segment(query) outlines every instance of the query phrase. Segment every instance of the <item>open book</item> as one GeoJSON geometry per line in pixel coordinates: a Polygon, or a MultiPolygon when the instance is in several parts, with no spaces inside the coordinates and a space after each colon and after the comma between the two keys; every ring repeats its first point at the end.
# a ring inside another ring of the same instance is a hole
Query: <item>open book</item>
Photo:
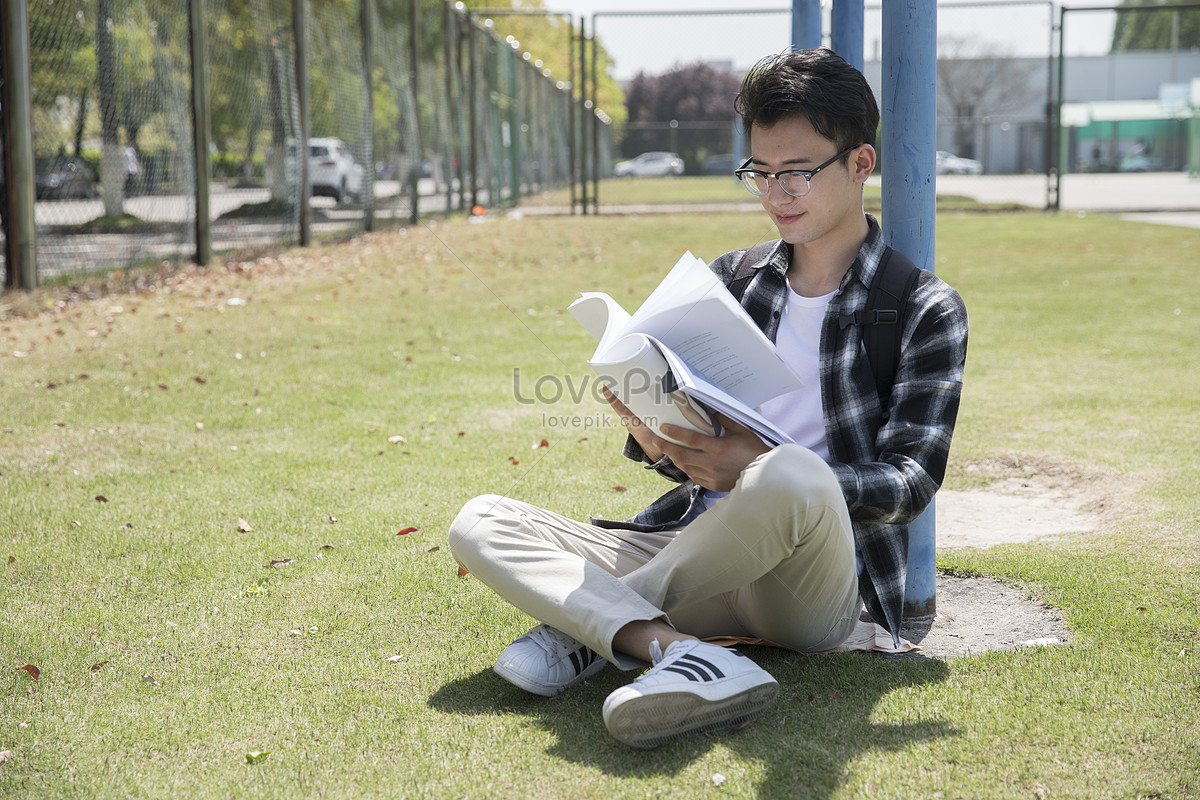
{"type": "Polygon", "coordinates": [[[721,432],[712,412],[716,411],[754,430],[768,445],[792,442],[790,437],[754,410],[766,401],[802,386],[780,357],[772,344],[704,262],[688,251],[632,316],[606,293],[584,293],[567,309],[599,343],[589,363],[599,378],[630,410],[661,437],[661,425],[668,423],[714,435],[721,432]]]}

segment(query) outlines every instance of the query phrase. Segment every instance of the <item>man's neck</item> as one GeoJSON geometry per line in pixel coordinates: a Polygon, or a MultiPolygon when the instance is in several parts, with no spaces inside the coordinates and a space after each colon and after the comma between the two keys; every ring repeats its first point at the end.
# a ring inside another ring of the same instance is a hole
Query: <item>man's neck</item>
{"type": "Polygon", "coordinates": [[[865,214],[860,214],[816,241],[792,245],[792,257],[787,277],[793,291],[803,296],[818,297],[836,291],[840,286],[843,277],[856,258],[869,232],[869,227],[865,214]]]}

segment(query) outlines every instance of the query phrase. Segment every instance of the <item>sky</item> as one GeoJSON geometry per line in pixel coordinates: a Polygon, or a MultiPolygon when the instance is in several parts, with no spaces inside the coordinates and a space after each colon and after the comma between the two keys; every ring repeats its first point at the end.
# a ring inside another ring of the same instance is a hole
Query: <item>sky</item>
{"type": "MultiPolygon", "coordinates": [[[[622,81],[633,78],[640,70],[654,75],[696,61],[727,62],[736,70],[748,68],[764,55],[785,50],[790,44],[790,0],[544,0],[548,10],[585,18],[590,33],[594,13],[597,33],[615,61],[614,77],[622,81]],[[702,16],[679,14],[680,12],[710,12],[702,16]],[[639,12],[639,16],[621,16],[621,12],[639,12]],[[645,12],[667,12],[646,17],[645,12]]],[[[1019,56],[1047,56],[1051,38],[1051,3],[1046,0],[1016,4],[1005,0],[955,0],[939,3],[939,39],[948,36],[961,40],[965,46],[987,48],[995,53],[1019,56]]],[[[1097,55],[1108,51],[1115,15],[1110,12],[1069,12],[1065,50],[1069,55],[1097,55]]],[[[865,35],[864,56],[869,61],[879,57],[882,0],[866,0],[864,18],[865,35]]],[[[1090,6],[1112,4],[1116,0],[1060,0],[1054,4],[1056,20],[1058,6],[1090,6]]],[[[823,0],[825,40],[828,44],[830,0],[823,0]]]]}

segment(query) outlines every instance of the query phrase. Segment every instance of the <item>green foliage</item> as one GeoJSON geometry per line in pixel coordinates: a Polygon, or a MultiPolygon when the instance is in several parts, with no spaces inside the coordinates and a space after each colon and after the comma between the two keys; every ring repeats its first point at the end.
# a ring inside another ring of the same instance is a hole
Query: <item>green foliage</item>
{"type": "Polygon", "coordinates": [[[1146,8],[1147,10],[1123,11],[1117,14],[1112,43],[1112,52],[1149,50],[1194,49],[1200,46],[1200,8],[1149,10],[1158,5],[1169,4],[1170,0],[1121,0],[1121,9],[1146,8]]]}
{"type": "MultiPolygon", "coordinates": [[[[578,28],[574,14],[565,19],[559,7],[552,5],[548,10],[544,0],[467,0],[465,4],[470,9],[502,9],[517,8],[529,14],[497,14],[492,17],[495,31],[501,40],[511,35],[520,43],[521,50],[530,53],[533,59],[542,61],[555,81],[569,81],[574,74],[577,97],[579,82],[579,44],[577,39],[574,48],[574,64],[571,63],[571,26],[575,26],[574,36],[578,37],[578,28]]],[[[614,127],[619,130],[626,119],[627,112],[623,90],[611,73],[613,62],[602,41],[598,41],[595,55],[598,74],[597,106],[613,120],[614,127]]],[[[588,86],[588,100],[592,92],[592,50],[589,42],[584,60],[589,71],[588,86]]]]}

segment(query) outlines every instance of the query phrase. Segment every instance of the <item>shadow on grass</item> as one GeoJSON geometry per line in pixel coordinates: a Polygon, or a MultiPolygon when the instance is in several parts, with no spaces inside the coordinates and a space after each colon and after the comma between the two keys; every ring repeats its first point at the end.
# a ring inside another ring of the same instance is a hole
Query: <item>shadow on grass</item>
{"type": "Polygon", "coordinates": [[[502,713],[522,715],[557,738],[547,753],[569,762],[585,764],[616,777],[675,776],[718,743],[738,753],[743,759],[765,765],[765,775],[758,789],[765,796],[791,796],[801,786],[805,797],[824,798],[835,793],[848,764],[866,752],[899,750],[958,733],[950,724],[934,720],[879,722],[871,720],[879,701],[892,692],[942,682],[949,675],[945,662],[923,658],[889,658],[860,653],[819,656],[805,656],[769,648],[739,647],[775,676],[781,685],[780,696],[764,717],[746,728],[690,738],[650,751],[633,750],[610,738],[599,713],[606,695],[635,676],[610,667],[591,680],[555,698],[536,697],[510,685],[488,669],[445,685],[430,698],[429,707],[450,714],[479,715],[502,713]]]}

